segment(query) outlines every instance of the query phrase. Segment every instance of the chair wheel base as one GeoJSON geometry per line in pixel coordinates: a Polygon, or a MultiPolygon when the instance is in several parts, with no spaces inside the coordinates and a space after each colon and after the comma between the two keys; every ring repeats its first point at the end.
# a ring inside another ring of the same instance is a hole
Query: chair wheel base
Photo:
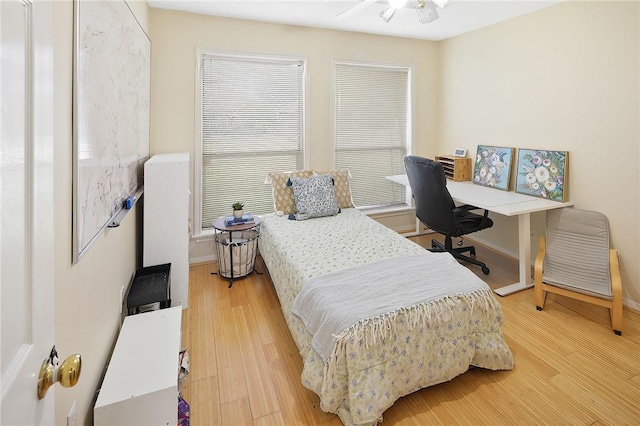
{"type": "Polygon", "coordinates": [[[614,330],[614,333],[619,336],[623,335],[622,334],[622,332],[618,330],[614,330]]]}
{"type": "Polygon", "coordinates": [[[538,311],[542,311],[543,308],[538,306],[536,306],[536,308],[538,311]]]}
{"type": "Polygon", "coordinates": [[[488,275],[490,272],[489,268],[482,262],[475,259],[475,247],[471,246],[453,248],[451,242],[451,237],[447,236],[446,237],[445,245],[437,240],[433,239],[431,243],[432,248],[427,250],[434,252],[448,252],[455,258],[460,261],[470,263],[481,267],[484,274],[488,275]],[[467,256],[463,254],[468,251],[470,252],[471,256],[467,256]]]}

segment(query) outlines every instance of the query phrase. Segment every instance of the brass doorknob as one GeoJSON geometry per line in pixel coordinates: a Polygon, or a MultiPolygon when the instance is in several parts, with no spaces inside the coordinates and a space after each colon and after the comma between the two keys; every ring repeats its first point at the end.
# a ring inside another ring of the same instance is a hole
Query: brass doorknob
{"type": "MultiPolygon", "coordinates": [[[[51,356],[43,361],[40,371],[38,382],[38,399],[43,399],[49,387],[58,382],[65,387],[73,387],[78,381],[81,370],[81,356],[78,354],[74,354],[65,359],[60,366],[55,365],[57,358],[51,356]]],[[[56,350],[54,349],[52,353],[56,350]]]]}

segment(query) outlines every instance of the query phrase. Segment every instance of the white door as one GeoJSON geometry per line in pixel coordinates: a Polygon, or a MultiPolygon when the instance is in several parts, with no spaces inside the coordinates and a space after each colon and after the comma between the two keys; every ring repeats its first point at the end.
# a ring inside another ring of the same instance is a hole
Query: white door
{"type": "Polygon", "coordinates": [[[54,391],[51,387],[43,399],[37,399],[37,380],[42,361],[48,356],[53,344],[53,137],[53,32],[52,2],[45,0],[0,0],[0,231],[0,317],[1,321],[0,372],[0,425],[37,425],[54,423],[54,391]]]}

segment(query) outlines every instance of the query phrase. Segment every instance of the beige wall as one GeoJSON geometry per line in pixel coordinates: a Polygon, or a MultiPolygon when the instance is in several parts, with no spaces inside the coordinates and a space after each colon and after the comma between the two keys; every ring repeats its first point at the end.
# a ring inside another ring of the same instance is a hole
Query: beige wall
{"type": "MultiPolygon", "coordinates": [[[[226,51],[301,56],[307,58],[309,168],[331,168],[330,92],[331,58],[412,66],[415,87],[414,153],[425,156],[451,152],[454,147],[466,147],[473,153],[477,144],[570,150],[570,197],[577,207],[601,211],[610,218],[614,247],[620,251],[626,299],[640,305],[639,199],[640,193],[639,160],[638,3],[569,2],[439,43],[225,19],[152,9],[148,11],[145,2],[129,2],[152,41],[151,153],[188,151],[193,157],[195,47],[226,51]]],[[[136,235],[141,231],[138,207],[118,228],[106,231],[77,265],[71,265],[71,101],[73,8],[71,1],[54,2],[55,44],[55,240],[56,344],[61,357],[77,352],[83,355],[83,373],[75,388],[56,388],[56,424],[64,424],[72,401],[77,401],[78,424],[91,424],[92,401],[120,323],[120,287],[129,282],[136,268],[136,235]]],[[[496,226],[478,236],[511,255],[517,252],[517,221],[493,215],[496,226]]],[[[414,226],[412,215],[389,215],[391,226],[401,228],[414,226]]],[[[544,215],[533,215],[535,239],[544,231],[544,215]]],[[[213,248],[200,249],[204,257],[213,248]]]]}
{"type": "MultiPolygon", "coordinates": [[[[575,2],[571,1],[439,43],[218,18],[154,9],[150,13],[153,47],[151,153],[189,151],[193,156],[195,85],[195,47],[209,48],[221,51],[303,56],[308,60],[308,167],[331,168],[330,66],[332,58],[413,66],[415,90],[414,154],[427,156],[451,152],[456,147],[467,147],[472,154],[479,143],[525,148],[570,150],[570,199],[580,208],[603,211],[610,219],[614,247],[620,251],[626,297],[640,304],[639,275],[640,253],[638,248],[639,234],[639,189],[638,80],[638,2],[575,2]],[[605,180],[594,175],[606,147],[615,164],[603,163],[605,180]],[[611,186],[611,175],[624,184],[611,186]]],[[[493,215],[497,223],[493,229],[477,235],[486,242],[513,256],[517,257],[517,219],[493,215]]],[[[544,214],[534,214],[532,252],[536,250],[538,236],[544,233],[544,214]]],[[[399,216],[395,214],[388,217],[390,225],[400,229],[414,226],[411,215],[399,216]]]]}
{"type": "MultiPolygon", "coordinates": [[[[242,20],[220,18],[158,9],[150,9],[150,21],[153,55],[152,72],[151,154],[169,152],[190,152],[193,160],[194,146],[194,124],[196,47],[224,52],[239,52],[304,57],[307,61],[307,167],[319,169],[331,168],[331,61],[335,59],[410,66],[413,70],[415,121],[413,126],[415,150],[420,155],[435,155],[437,112],[437,44],[432,42],[255,22],[242,20]]],[[[197,261],[213,254],[213,247],[210,239],[197,243],[193,241],[190,252],[191,259],[197,261]]],[[[389,218],[395,225],[415,227],[414,220],[408,215],[402,218],[389,218]]]]}
{"type": "Polygon", "coordinates": [[[414,105],[421,119],[414,123],[415,140],[420,142],[422,153],[430,153],[434,150],[437,101],[437,44],[432,42],[308,28],[213,17],[158,9],[150,9],[150,20],[153,55],[152,84],[151,145],[152,153],[185,151],[194,152],[195,52],[195,48],[210,49],[221,52],[238,52],[302,57],[307,59],[307,139],[309,167],[323,169],[331,167],[331,122],[330,117],[331,95],[331,59],[337,59],[411,66],[414,73],[415,95],[414,105]]]}
{"type": "MultiPolygon", "coordinates": [[[[638,2],[589,2],[571,1],[438,43],[221,18],[155,9],[149,11],[153,53],[151,131],[151,152],[194,152],[195,47],[221,51],[303,56],[308,62],[307,140],[309,168],[331,168],[331,59],[342,59],[412,66],[414,89],[414,153],[425,156],[452,152],[455,147],[466,147],[472,156],[478,144],[564,150],[570,151],[569,198],[580,208],[602,211],[611,222],[613,246],[620,251],[625,301],[640,309],[639,252],[639,185],[638,84],[638,2]],[[614,165],[601,162],[602,158],[614,158],[614,165]]],[[[495,227],[473,236],[507,254],[517,258],[517,219],[493,215],[495,227]]],[[[378,220],[396,229],[411,229],[415,224],[412,215],[393,213],[378,220]]],[[[211,240],[191,243],[190,254],[192,261],[204,260],[214,252],[211,240]]],[[[544,233],[544,213],[532,214],[532,254],[536,253],[538,237],[544,233]]]]}
{"type": "MultiPolygon", "coordinates": [[[[609,218],[613,247],[619,250],[625,298],[640,308],[640,222],[639,199],[640,176],[638,166],[640,158],[639,112],[639,2],[579,2],[569,1],[543,10],[444,41],[441,46],[441,115],[438,150],[448,152],[459,146],[474,154],[478,143],[519,148],[536,148],[569,151],[569,197],[577,208],[602,212],[609,218]]],[[[477,235],[486,241],[508,252],[517,253],[517,219],[491,215],[496,223],[492,229],[477,235]]],[[[532,214],[532,253],[536,253],[538,239],[544,232],[544,213],[532,214]]]]}
{"type": "MultiPolygon", "coordinates": [[[[56,387],[55,424],[63,425],[73,401],[77,403],[77,424],[91,425],[94,396],[114,342],[121,320],[120,290],[122,285],[128,286],[137,266],[136,261],[139,252],[136,236],[140,227],[139,209],[135,207],[125,218],[120,227],[106,230],[76,265],[71,265],[72,169],[72,57],[73,5],[72,1],[55,1],[54,6],[54,87],[55,116],[54,141],[55,145],[54,162],[55,205],[54,209],[55,289],[55,344],[61,359],[73,353],[81,353],[83,363],[81,376],[77,385],[72,388],[56,387]]],[[[144,26],[147,21],[147,2],[132,2],[130,6],[144,26]]]]}

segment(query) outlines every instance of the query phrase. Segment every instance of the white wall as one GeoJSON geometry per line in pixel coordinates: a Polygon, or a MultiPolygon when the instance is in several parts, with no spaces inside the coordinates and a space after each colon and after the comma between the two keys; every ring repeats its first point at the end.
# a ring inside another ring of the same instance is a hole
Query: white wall
{"type": "MultiPolygon", "coordinates": [[[[54,1],[54,98],[55,108],[54,147],[54,190],[55,308],[55,344],[61,359],[76,352],[82,355],[82,371],[78,384],[71,388],[55,387],[56,397],[55,424],[61,425],[66,424],[66,417],[73,401],[77,403],[77,424],[91,425],[94,396],[115,340],[121,320],[120,290],[122,285],[128,286],[137,266],[136,260],[140,252],[137,244],[140,225],[138,206],[128,213],[120,227],[106,230],[75,266],[71,264],[72,170],[72,71],[73,1],[54,1]]],[[[147,2],[131,2],[130,6],[144,27],[147,22],[147,2]]]]}
{"type": "MultiPolygon", "coordinates": [[[[336,59],[409,66],[413,69],[415,121],[414,134],[415,153],[422,155],[435,155],[436,137],[438,70],[437,43],[424,41],[256,22],[243,20],[221,18],[159,9],[150,9],[150,35],[152,40],[151,153],[189,152],[194,159],[195,93],[196,47],[213,49],[224,52],[240,52],[304,57],[307,61],[307,149],[308,168],[324,170],[331,168],[332,137],[331,126],[331,60],[336,59]]],[[[214,250],[212,242],[208,240],[202,242],[192,242],[190,253],[193,262],[212,256],[214,250]]],[[[392,216],[387,218],[391,226],[415,228],[414,216],[406,214],[400,217],[392,216]]],[[[190,185],[193,190],[193,171],[190,185]]]]}
{"type": "MultiPolygon", "coordinates": [[[[609,218],[613,247],[619,250],[625,300],[640,309],[640,229],[639,116],[639,74],[640,31],[638,2],[569,1],[530,14],[444,41],[441,46],[441,114],[438,150],[448,152],[459,146],[467,148],[473,157],[478,144],[569,151],[569,199],[580,209],[600,211],[609,218]]],[[[495,226],[477,236],[509,253],[517,253],[517,219],[492,215],[495,226]]],[[[545,213],[533,214],[532,254],[536,254],[539,236],[544,233],[545,213]]]]}

